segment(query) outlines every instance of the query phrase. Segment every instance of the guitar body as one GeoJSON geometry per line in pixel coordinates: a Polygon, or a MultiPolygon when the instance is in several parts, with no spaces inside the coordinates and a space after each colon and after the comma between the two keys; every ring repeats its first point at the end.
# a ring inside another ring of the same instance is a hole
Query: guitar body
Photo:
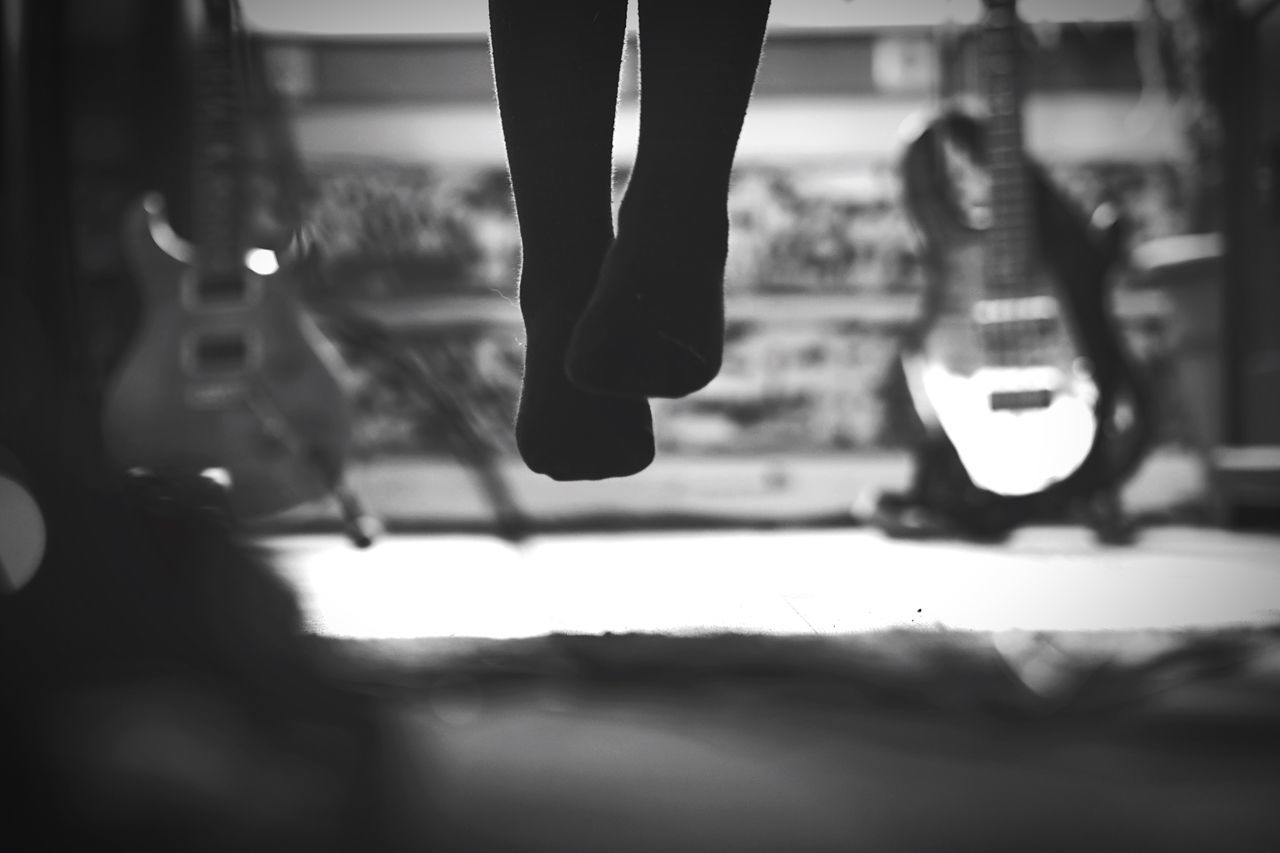
{"type": "Polygon", "coordinates": [[[303,311],[296,283],[271,252],[252,253],[258,261],[242,271],[243,290],[235,298],[212,303],[200,297],[195,283],[199,270],[198,250],[170,229],[160,197],[152,195],[138,205],[124,223],[124,240],[145,308],[140,330],[110,383],[104,403],[105,444],[114,461],[125,468],[144,468],[159,475],[191,475],[218,468],[230,477],[228,496],[234,514],[246,519],[275,513],[329,494],[338,483],[349,446],[350,418],[347,400],[338,378],[341,365],[338,355],[303,311]]]}
{"type": "MultiPolygon", "coordinates": [[[[104,446],[115,464],[173,481],[205,476],[224,485],[230,513],[245,519],[275,514],[327,495],[337,496],[347,520],[367,526],[342,478],[350,441],[350,412],[339,378],[342,365],[337,352],[305,313],[294,272],[301,266],[300,252],[251,249],[245,226],[251,210],[247,190],[250,159],[243,109],[250,72],[238,0],[203,0],[185,5],[183,44],[191,63],[191,201],[187,215],[190,243],[172,229],[161,194],[150,194],[128,212],[123,223],[123,245],[144,306],[139,331],[109,383],[103,403],[104,446]]],[[[365,545],[370,537],[362,530],[356,540],[365,545]]]]}
{"type": "Polygon", "coordinates": [[[988,168],[986,123],[962,111],[951,109],[920,125],[905,145],[899,168],[905,210],[920,235],[929,281],[922,320],[906,337],[901,372],[921,426],[912,489],[893,509],[914,508],[950,532],[980,538],[999,538],[1026,521],[1057,516],[1075,504],[1114,503],[1114,490],[1138,466],[1150,442],[1150,399],[1110,309],[1109,272],[1118,249],[1113,235],[1098,230],[1056,190],[1039,167],[1018,155],[1025,173],[1025,209],[1030,241],[1038,249],[1021,270],[1017,291],[991,292],[992,238],[990,223],[964,203],[949,156],[981,169],[988,168]]]}

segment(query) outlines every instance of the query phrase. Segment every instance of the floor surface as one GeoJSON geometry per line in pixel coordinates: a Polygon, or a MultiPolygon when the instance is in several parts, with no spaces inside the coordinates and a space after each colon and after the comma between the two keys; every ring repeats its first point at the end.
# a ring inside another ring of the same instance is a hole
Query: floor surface
{"type": "Polygon", "coordinates": [[[391,535],[364,552],[331,535],[280,536],[269,540],[317,632],[369,654],[374,672],[412,675],[388,713],[394,731],[405,850],[568,852],[581,851],[876,851],[1161,851],[1257,853],[1279,849],[1280,653],[1267,630],[1243,649],[1187,651],[1181,632],[1217,637],[1280,623],[1280,537],[1185,527],[1151,528],[1132,547],[1103,547],[1081,528],[1037,526],[998,546],[892,541],[872,529],[545,535],[514,544],[484,535],[391,535]],[[902,640],[941,644],[938,658],[904,656],[902,640]]]}
{"type": "Polygon", "coordinates": [[[1045,527],[1020,530],[1004,545],[896,541],[870,529],[758,532],[707,532],[559,535],[511,543],[480,535],[394,535],[361,552],[336,535],[309,535],[272,538],[282,572],[295,583],[316,632],[353,637],[525,637],[553,633],[741,631],[777,634],[839,634],[900,627],[976,630],[1115,631],[1272,624],[1280,620],[1280,537],[1196,528],[1152,528],[1133,546],[1105,547],[1080,527],[1045,527]]]}

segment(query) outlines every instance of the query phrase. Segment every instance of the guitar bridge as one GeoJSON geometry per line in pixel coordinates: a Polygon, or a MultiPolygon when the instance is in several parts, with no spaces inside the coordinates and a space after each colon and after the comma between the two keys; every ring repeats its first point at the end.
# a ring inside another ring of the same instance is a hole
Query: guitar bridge
{"type": "Polygon", "coordinates": [[[1007,323],[1055,323],[1059,316],[1058,303],[1050,296],[1023,296],[980,300],[972,305],[972,319],[980,325],[1007,323]]]}

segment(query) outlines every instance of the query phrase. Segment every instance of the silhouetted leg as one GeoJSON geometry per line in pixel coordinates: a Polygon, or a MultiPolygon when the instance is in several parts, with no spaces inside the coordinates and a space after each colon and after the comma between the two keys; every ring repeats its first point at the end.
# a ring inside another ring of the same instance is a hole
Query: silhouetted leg
{"type": "Polygon", "coordinates": [[[612,240],[612,142],[626,14],[626,0],[491,0],[489,7],[491,51],[496,90],[522,244],[519,299],[526,331],[525,371],[516,425],[517,446],[528,468],[560,480],[600,479],[637,473],[651,463],[654,453],[651,416],[646,399],[600,396],[572,385],[563,367],[570,336],[594,288],[606,252],[612,240]]]}
{"type": "Polygon", "coordinates": [[[606,393],[678,398],[701,388],[717,375],[722,361],[724,329],[723,279],[728,240],[727,196],[731,171],[762,48],[769,9],[769,0],[640,0],[640,132],[636,162],[619,213],[617,237],[606,258],[598,288],[571,342],[568,373],[579,386],[606,393]]]}

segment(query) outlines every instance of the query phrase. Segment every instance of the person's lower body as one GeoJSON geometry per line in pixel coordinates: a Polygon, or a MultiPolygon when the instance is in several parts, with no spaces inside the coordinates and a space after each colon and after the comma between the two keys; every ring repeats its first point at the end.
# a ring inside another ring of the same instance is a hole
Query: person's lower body
{"type": "Polygon", "coordinates": [[[682,397],[705,386],[720,370],[724,337],[723,277],[728,241],[727,200],[730,174],[763,43],[769,0],[640,0],[640,135],[636,158],[614,229],[612,144],[627,0],[490,0],[490,31],[494,76],[522,245],[519,298],[526,331],[525,370],[516,427],[517,446],[529,468],[557,479],[597,479],[634,474],[651,463],[655,448],[648,397],[682,397]]]}

